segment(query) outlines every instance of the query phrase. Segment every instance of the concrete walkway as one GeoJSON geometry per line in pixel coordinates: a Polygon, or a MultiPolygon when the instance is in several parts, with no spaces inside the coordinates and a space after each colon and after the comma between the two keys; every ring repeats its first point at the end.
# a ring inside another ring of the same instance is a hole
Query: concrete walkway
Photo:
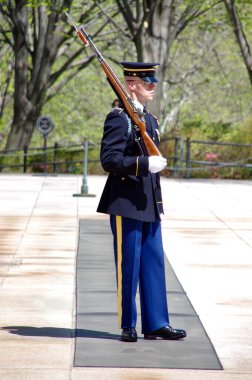
{"type": "Polygon", "coordinates": [[[33,380],[145,379],[194,380],[208,379],[215,380],[223,379],[252,380],[252,292],[251,279],[252,257],[252,181],[186,180],[162,179],[165,210],[163,221],[163,238],[166,253],[181,283],[198,313],[224,367],[223,371],[139,369],[73,368],[75,312],[75,266],[79,219],[88,218],[106,218],[95,211],[106,177],[89,176],[89,192],[97,194],[96,198],[80,198],[71,196],[80,191],[82,178],[78,176],[49,176],[11,175],[0,174],[0,380],[33,380]]]}

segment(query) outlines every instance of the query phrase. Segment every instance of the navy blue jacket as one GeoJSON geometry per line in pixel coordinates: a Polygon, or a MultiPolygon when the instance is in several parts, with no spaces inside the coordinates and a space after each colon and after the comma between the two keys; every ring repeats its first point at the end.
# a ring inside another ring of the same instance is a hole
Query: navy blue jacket
{"type": "MultiPolygon", "coordinates": [[[[163,213],[162,199],[159,174],[151,174],[148,169],[148,157],[142,155],[136,142],[131,123],[123,109],[115,108],[107,115],[104,126],[104,132],[101,145],[100,159],[103,169],[109,173],[97,210],[98,212],[126,217],[148,222],[152,222],[160,218],[160,213],[163,213]]],[[[158,123],[156,118],[147,111],[146,116],[146,129],[148,133],[158,146],[159,140],[158,123]]]]}

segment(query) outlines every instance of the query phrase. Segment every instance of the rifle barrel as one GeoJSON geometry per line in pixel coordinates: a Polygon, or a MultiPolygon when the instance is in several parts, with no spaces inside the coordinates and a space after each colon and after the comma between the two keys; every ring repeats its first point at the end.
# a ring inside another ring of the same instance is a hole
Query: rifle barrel
{"type": "Polygon", "coordinates": [[[124,106],[127,113],[128,113],[134,124],[140,132],[147,155],[157,155],[162,156],[162,155],[155,144],[149,136],[146,131],[146,127],[142,112],[137,109],[133,101],[122,84],[117,76],[109,65],[104,58],[93,42],[90,36],[85,30],[83,26],[78,26],[70,15],[65,11],[66,15],[76,30],[77,34],[82,41],[85,46],[90,45],[100,63],[102,68],[105,73],[110,84],[116,94],[122,102],[124,106]]]}
{"type": "Polygon", "coordinates": [[[71,16],[70,14],[65,11],[65,13],[68,18],[76,30],[76,32],[79,37],[82,41],[85,47],[89,46],[89,43],[85,35],[87,34],[85,33],[83,28],[82,27],[78,27],[74,20],[71,16]]]}
{"type": "Polygon", "coordinates": [[[68,18],[75,28],[77,32],[78,30],[78,29],[77,25],[72,17],[69,13],[65,11],[65,13],[68,18]]]}

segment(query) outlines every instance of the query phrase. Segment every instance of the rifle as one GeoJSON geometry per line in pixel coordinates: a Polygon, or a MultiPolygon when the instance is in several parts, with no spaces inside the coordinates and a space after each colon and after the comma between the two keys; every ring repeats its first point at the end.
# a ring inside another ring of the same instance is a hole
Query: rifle
{"type": "Polygon", "coordinates": [[[83,26],[77,26],[70,14],[65,11],[66,15],[74,27],[77,34],[83,43],[85,47],[90,46],[99,62],[106,75],[107,79],[115,93],[120,100],[129,116],[132,120],[134,124],[136,131],[140,133],[141,139],[141,145],[144,155],[150,156],[154,155],[163,156],[159,150],[152,139],[149,136],[146,130],[144,114],[138,109],[136,107],[133,101],[114,72],[92,41],[91,37],[86,31],[83,26]]]}

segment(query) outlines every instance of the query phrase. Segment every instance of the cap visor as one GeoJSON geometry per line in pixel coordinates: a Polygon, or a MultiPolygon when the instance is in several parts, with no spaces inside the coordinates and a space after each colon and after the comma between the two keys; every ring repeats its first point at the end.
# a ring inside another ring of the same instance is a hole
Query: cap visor
{"type": "Polygon", "coordinates": [[[158,83],[158,80],[154,77],[140,77],[144,82],[149,83],[158,83]]]}

